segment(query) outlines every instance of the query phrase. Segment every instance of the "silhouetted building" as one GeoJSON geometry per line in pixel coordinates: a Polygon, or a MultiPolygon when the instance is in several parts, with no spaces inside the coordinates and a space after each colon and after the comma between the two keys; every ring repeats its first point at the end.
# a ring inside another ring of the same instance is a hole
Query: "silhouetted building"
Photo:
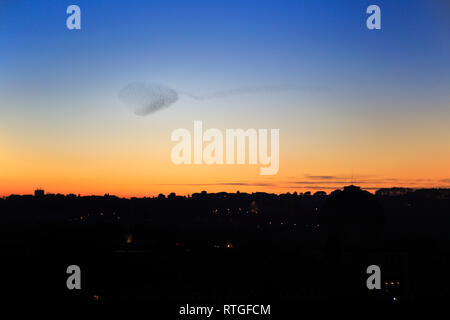
{"type": "Polygon", "coordinates": [[[44,197],[44,190],[42,189],[36,189],[34,192],[34,196],[37,198],[41,198],[44,197]]]}
{"type": "Polygon", "coordinates": [[[339,250],[352,250],[358,248],[371,248],[377,241],[385,220],[382,208],[374,195],[355,186],[351,185],[345,187],[343,191],[339,190],[332,192],[326,201],[320,213],[319,224],[328,231],[330,245],[339,250]]]}
{"type": "Polygon", "coordinates": [[[401,188],[396,187],[392,188],[383,188],[376,191],[376,195],[379,196],[401,196],[414,191],[414,189],[410,188],[401,188]]]}

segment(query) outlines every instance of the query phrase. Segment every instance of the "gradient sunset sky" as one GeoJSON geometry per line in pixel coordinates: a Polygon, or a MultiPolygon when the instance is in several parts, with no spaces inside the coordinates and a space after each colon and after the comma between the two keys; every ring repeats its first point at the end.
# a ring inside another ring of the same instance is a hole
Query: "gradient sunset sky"
{"type": "Polygon", "coordinates": [[[413,187],[450,187],[450,6],[448,1],[342,1],[266,1],[262,0],[232,1],[178,1],[44,0],[38,1],[0,0],[0,195],[32,193],[37,187],[55,193],[98,194],[108,193],[123,196],[149,196],[165,193],[188,194],[201,191],[262,191],[279,193],[330,190],[352,183],[372,191],[380,187],[404,186],[413,187]],[[280,169],[276,176],[260,176],[259,165],[173,165],[169,154],[176,143],[170,141],[172,130],[185,127],[192,132],[194,120],[202,120],[204,128],[257,128],[280,128],[280,169]],[[180,91],[200,95],[240,88],[290,86],[304,86],[304,90],[270,90],[206,100],[196,100],[182,94],[177,102],[168,108],[144,117],[136,115],[119,101],[118,92],[129,83],[138,81],[160,83],[180,91]],[[82,30],[67,30],[66,25],[66,7],[75,3],[81,8],[82,30]],[[381,30],[368,30],[366,8],[373,3],[381,7],[381,30]]]}

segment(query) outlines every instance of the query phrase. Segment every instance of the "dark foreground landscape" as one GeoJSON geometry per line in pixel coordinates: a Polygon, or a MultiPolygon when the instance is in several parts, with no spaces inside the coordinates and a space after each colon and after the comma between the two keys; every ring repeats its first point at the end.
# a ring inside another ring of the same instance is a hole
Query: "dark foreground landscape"
{"type": "Polygon", "coordinates": [[[124,199],[109,195],[97,196],[53,195],[37,190],[35,195],[23,196],[12,195],[0,200],[1,240],[2,296],[21,301],[34,300],[91,302],[128,301],[144,300],[179,303],[197,302],[226,303],[249,302],[261,304],[310,300],[345,300],[380,301],[443,300],[450,297],[450,251],[450,189],[428,189],[416,190],[395,188],[378,190],[375,195],[352,186],[327,195],[323,192],[298,194],[234,193],[198,193],[186,198],[172,194],[166,197],[124,199]],[[66,267],[73,264],[80,266],[82,274],[82,290],[68,290],[66,286],[66,267]],[[366,267],[377,264],[381,269],[382,289],[368,291],[366,267]]]}

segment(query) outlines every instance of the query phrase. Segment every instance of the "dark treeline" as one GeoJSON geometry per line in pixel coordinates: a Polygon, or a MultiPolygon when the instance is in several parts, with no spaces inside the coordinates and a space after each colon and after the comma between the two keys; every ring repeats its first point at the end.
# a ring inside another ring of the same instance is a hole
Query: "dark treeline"
{"type": "Polygon", "coordinates": [[[0,213],[2,268],[7,282],[1,287],[12,297],[92,301],[125,300],[234,302],[238,301],[269,302],[279,301],[351,299],[393,301],[425,299],[443,299],[449,295],[450,198],[450,189],[427,189],[417,190],[397,188],[378,190],[375,195],[352,186],[327,194],[323,192],[298,194],[236,193],[198,193],[185,197],[175,195],[126,199],[109,195],[98,196],[54,195],[38,191],[32,196],[11,195],[0,200],[0,213]],[[66,267],[72,264],[79,265],[83,272],[83,290],[69,292],[65,285],[66,267]],[[366,286],[366,267],[373,264],[380,265],[382,272],[382,289],[369,291],[366,286]]]}

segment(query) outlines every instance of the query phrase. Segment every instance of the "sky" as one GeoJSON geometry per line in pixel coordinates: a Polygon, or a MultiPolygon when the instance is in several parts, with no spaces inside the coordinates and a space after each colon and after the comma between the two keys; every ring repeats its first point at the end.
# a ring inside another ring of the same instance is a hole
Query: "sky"
{"type": "Polygon", "coordinates": [[[450,187],[450,4],[446,1],[342,1],[262,0],[228,1],[164,1],[0,0],[0,195],[32,193],[38,187],[54,193],[99,194],[109,193],[124,196],[151,196],[163,193],[189,194],[201,191],[289,192],[330,191],[352,183],[372,191],[381,187],[450,187]],[[276,176],[260,176],[259,165],[175,165],[169,156],[176,143],[169,139],[176,128],[185,128],[193,132],[194,120],[201,120],[205,129],[263,128],[280,130],[280,166],[276,176]],[[146,115],[137,115],[118,98],[123,87],[135,82],[159,84],[178,92],[178,100],[168,107],[146,115]],[[81,10],[81,31],[66,28],[67,6],[77,4],[81,10]],[[381,30],[368,30],[366,8],[373,3],[381,8],[381,30]],[[212,97],[216,92],[242,92],[209,99],[196,99],[192,97],[212,97]],[[285,87],[302,88],[298,90],[271,90],[285,87]]]}

